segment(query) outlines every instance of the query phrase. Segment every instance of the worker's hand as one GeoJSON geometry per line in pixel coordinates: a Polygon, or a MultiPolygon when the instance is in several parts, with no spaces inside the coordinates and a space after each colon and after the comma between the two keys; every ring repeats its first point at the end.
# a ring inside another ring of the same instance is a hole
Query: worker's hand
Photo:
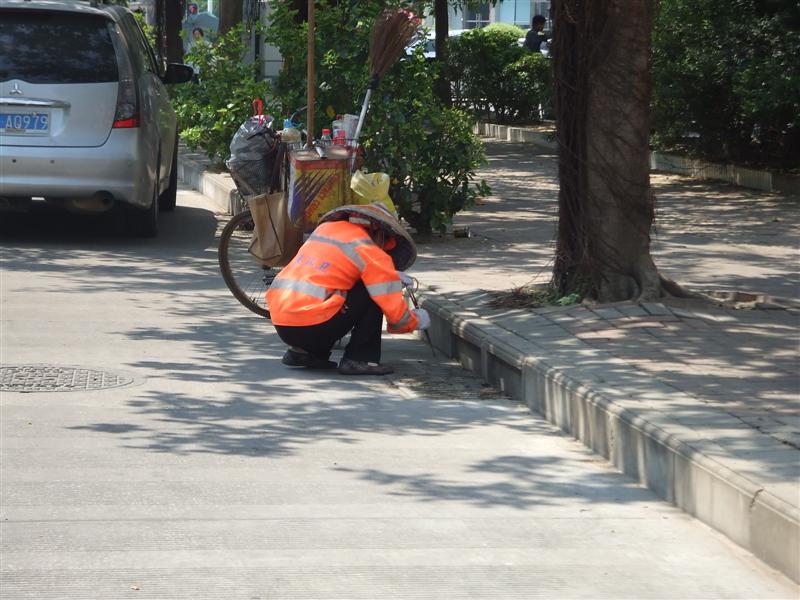
{"type": "Polygon", "coordinates": [[[412,309],[412,311],[417,318],[418,321],[417,330],[424,330],[428,328],[431,324],[431,320],[428,312],[425,309],[420,308],[416,309],[412,309]]]}
{"type": "Polygon", "coordinates": [[[414,279],[402,271],[397,271],[398,275],[402,283],[403,287],[414,287],[414,279]]]}

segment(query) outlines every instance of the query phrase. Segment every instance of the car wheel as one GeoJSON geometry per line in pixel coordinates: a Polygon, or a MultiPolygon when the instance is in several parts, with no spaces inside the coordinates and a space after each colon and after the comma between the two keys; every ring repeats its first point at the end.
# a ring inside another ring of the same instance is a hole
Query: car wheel
{"type": "Polygon", "coordinates": [[[159,186],[156,180],[151,204],[148,208],[144,209],[136,207],[129,207],[128,228],[130,234],[136,237],[149,238],[157,237],[158,229],[159,196],[158,192],[159,186]]]}
{"type": "Polygon", "coordinates": [[[178,171],[177,166],[178,144],[177,135],[176,138],[171,164],[171,168],[168,188],[159,196],[158,205],[159,210],[166,212],[170,212],[174,210],[176,206],[177,186],[177,175],[178,171]]]}

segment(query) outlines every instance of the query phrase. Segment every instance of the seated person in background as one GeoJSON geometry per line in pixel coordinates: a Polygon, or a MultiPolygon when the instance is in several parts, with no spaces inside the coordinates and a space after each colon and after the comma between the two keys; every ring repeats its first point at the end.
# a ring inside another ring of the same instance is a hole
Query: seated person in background
{"type": "Polygon", "coordinates": [[[539,52],[543,43],[547,43],[549,41],[544,32],[546,21],[545,17],[541,15],[535,15],[532,20],[532,27],[526,34],[524,46],[533,52],[539,52]]]}
{"type": "Polygon", "coordinates": [[[272,321],[280,338],[290,346],[282,360],[285,365],[320,369],[335,368],[337,364],[329,360],[333,345],[347,334],[351,336],[338,367],[340,373],[350,375],[383,375],[393,372],[392,367],[381,364],[381,325],[385,314],[390,333],[404,333],[427,328],[431,321],[425,309],[409,310],[403,295],[403,288],[413,282],[404,272],[416,259],[415,243],[394,215],[379,202],[367,205],[348,205],[332,210],[320,219],[320,223],[289,265],[282,269],[266,293],[272,321]]]}

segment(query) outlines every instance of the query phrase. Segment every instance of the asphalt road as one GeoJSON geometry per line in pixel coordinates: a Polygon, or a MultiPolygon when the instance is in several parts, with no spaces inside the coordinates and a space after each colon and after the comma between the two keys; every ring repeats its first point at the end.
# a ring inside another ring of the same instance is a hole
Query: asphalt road
{"type": "Polygon", "coordinates": [[[0,596],[11,599],[162,598],[174,599],[378,598],[797,598],[798,588],[722,537],[612,470],[577,443],[441,358],[432,360],[429,349],[413,337],[386,336],[384,357],[398,369],[392,378],[360,379],[285,369],[278,361],[284,349],[267,323],[243,310],[226,290],[217,270],[214,240],[218,222],[201,196],[183,189],[176,213],[164,216],[160,238],[149,241],[120,237],[108,221],[38,213],[28,218],[3,216],[0,224],[2,365],[33,376],[43,372],[19,366],[42,365],[87,377],[83,392],[1,392],[2,526],[0,596]]]}

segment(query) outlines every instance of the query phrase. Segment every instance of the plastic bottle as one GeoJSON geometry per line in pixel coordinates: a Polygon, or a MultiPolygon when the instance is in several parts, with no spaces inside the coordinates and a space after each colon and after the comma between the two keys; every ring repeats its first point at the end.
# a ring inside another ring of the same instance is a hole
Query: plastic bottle
{"type": "Polygon", "coordinates": [[[344,127],[344,116],[342,115],[337,115],[336,119],[332,122],[332,124],[331,128],[334,132],[339,129],[343,129],[344,127]]]}
{"type": "Polygon", "coordinates": [[[342,146],[346,145],[346,133],[344,129],[337,129],[336,134],[333,140],[333,145],[342,145],[342,146]]]}
{"type": "Polygon", "coordinates": [[[300,130],[293,126],[291,119],[284,119],[284,127],[281,133],[281,140],[285,143],[301,142],[301,134],[300,130]]]}
{"type": "Polygon", "coordinates": [[[319,146],[329,146],[332,144],[331,129],[322,129],[322,135],[319,141],[319,146]]]}

